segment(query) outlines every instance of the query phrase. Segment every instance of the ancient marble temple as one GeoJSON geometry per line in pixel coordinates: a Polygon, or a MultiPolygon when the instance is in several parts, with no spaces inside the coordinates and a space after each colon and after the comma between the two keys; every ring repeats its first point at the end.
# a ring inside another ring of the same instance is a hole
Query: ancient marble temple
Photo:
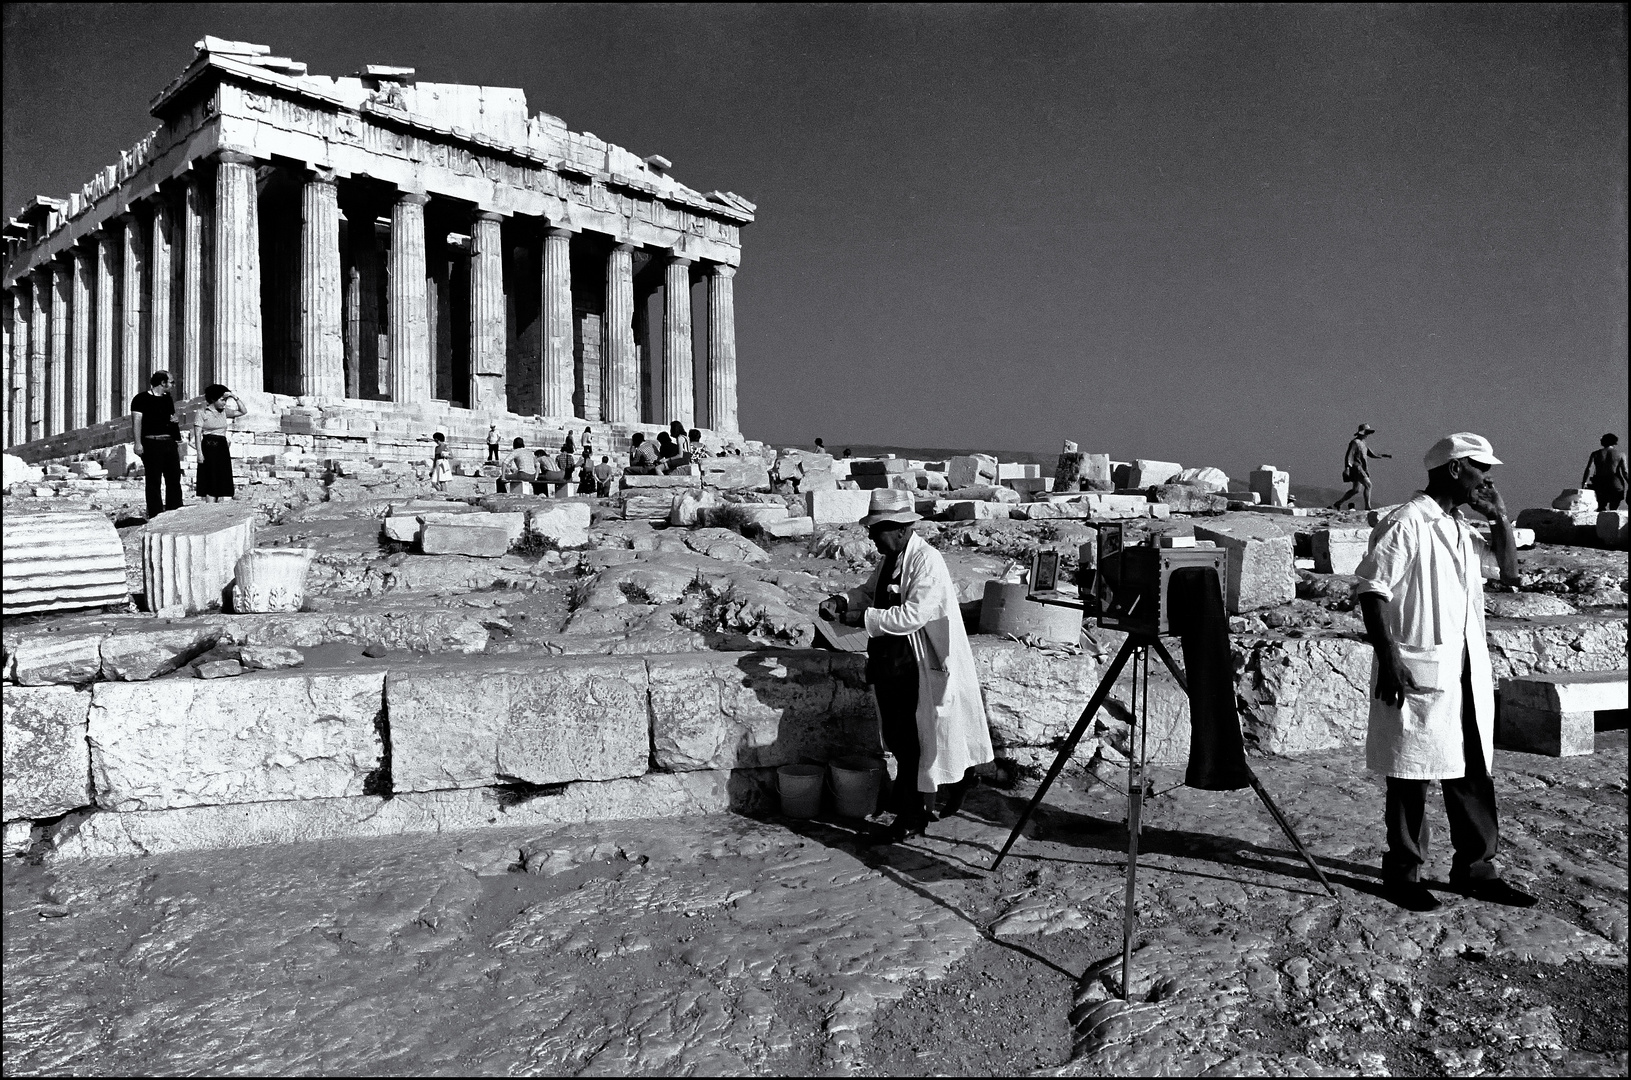
{"type": "Polygon", "coordinates": [[[732,193],[698,193],[673,179],[662,156],[640,157],[543,113],[530,114],[520,89],[417,81],[413,69],[371,66],[350,77],[308,76],[305,64],[269,55],[268,47],[205,37],[191,65],[152,101],[157,129],[67,199],[38,197],[5,225],[5,445],[12,448],[102,424],[108,441],[129,438],[117,421],[153,370],[169,370],[184,400],[216,381],[291,409],[328,403],[365,407],[374,414],[428,406],[481,423],[512,416],[590,422],[611,432],[675,420],[727,434],[738,431],[733,282],[754,204],[732,193]]]}

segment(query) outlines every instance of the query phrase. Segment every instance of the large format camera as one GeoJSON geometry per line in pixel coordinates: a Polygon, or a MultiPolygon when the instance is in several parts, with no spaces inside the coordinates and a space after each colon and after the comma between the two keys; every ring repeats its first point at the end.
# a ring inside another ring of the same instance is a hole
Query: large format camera
{"type": "MultiPolygon", "coordinates": [[[[1213,567],[1221,596],[1227,596],[1228,552],[1214,548],[1160,546],[1162,538],[1152,536],[1143,544],[1128,544],[1125,525],[1100,527],[1096,573],[1093,577],[1091,594],[1097,602],[1099,626],[1136,634],[1159,635],[1171,634],[1168,599],[1169,581],[1176,570],[1213,567]]],[[[1168,542],[1188,540],[1193,545],[1193,538],[1168,538],[1168,542]]]]}

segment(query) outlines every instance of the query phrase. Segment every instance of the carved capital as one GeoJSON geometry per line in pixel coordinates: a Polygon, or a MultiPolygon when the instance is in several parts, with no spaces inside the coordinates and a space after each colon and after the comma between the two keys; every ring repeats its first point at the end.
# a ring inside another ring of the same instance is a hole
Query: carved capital
{"type": "Polygon", "coordinates": [[[257,159],[252,156],[237,151],[227,150],[221,150],[215,156],[217,161],[222,164],[254,166],[258,164],[257,159]]]}
{"type": "Polygon", "coordinates": [[[726,264],[716,264],[709,265],[708,272],[713,276],[725,279],[734,278],[737,272],[737,268],[726,264]]]}
{"type": "Polygon", "coordinates": [[[424,206],[430,202],[430,197],[427,193],[408,191],[400,191],[397,197],[397,203],[424,206]]]}

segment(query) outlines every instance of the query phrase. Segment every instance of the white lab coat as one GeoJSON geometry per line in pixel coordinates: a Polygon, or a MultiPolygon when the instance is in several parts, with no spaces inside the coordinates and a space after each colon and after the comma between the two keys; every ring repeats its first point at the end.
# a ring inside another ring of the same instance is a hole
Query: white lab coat
{"type": "Polygon", "coordinates": [[[871,607],[880,584],[881,563],[864,587],[848,592],[849,607],[865,606],[865,625],[869,638],[887,634],[907,635],[917,662],[918,678],[917,726],[921,749],[917,788],[921,792],[934,792],[939,785],[959,782],[969,767],[993,760],[994,756],[977,671],[962,620],[955,584],[939,552],[914,533],[901,557],[901,605],[887,608],[871,607]]]}
{"type": "Polygon", "coordinates": [[[1373,530],[1367,554],[1358,567],[1354,594],[1375,593],[1383,598],[1383,621],[1399,646],[1403,663],[1423,691],[1407,693],[1401,707],[1392,707],[1375,698],[1379,667],[1373,658],[1366,763],[1371,770],[1402,779],[1452,779],[1466,775],[1462,721],[1463,697],[1461,675],[1464,654],[1468,664],[1475,717],[1487,771],[1493,768],[1494,687],[1485,633],[1481,557],[1489,545],[1457,512],[1447,514],[1435,500],[1420,492],[1386,516],[1373,530]]]}

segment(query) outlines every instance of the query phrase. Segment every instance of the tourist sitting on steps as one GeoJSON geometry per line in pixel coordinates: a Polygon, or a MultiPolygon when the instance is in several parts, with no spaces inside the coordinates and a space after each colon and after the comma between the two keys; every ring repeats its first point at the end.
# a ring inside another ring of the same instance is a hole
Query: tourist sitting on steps
{"type": "Polygon", "coordinates": [[[830,597],[820,607],[821,618],[867,629],[868,641],[867,680],[874,690],[884,742],[899,764],[890,800],[895,820],[873,838],[879,843],[894,843],[923,833],[936,815],[937,791],[946,784],[947,799],[938,809],[943,817],[957,812],[977,779],[972,768],[994,758],[977,672],[962,619],[957,588],[940,553],[913,532],[912,523],[922,519],[913,509],[913,494],[902,489],[876,489],[871,492],[870,513],[861,521],[884,558],[864,587],[830,597]]]}
{"type": "Polygon", "coordinates": [[[497,484],[498,493],[521,493],[523,482],[530,483],[536,476],[536,465],[534,455],[525,449],[525,439],[518,437],[513,440],[512,449],[503,466],[503,474],[497,484]]]}
{"type": "Polygon", "coordinates": [[[657,475],[658,455],[656,446],[646,440],[644,433],[636,431],[631,439],[631,448],[629,454],[629,463],[625,472],[632,475],[657,475]]]}
{"type": "Polygon", "coordinates": [[[539,448],[534,451],[535,465],[535,477],[532,483],[533,493],[537,495],[545,495],[549,494],[547,479],[549,468],[547,449],[539,448]]]}
{"type": "Polygon", "coordinates": [[[204,389],[205,405],[196,411],[194,421],[195,443],[200,453],[196,479],[196,494],[206,501],[233,500],[235,493],[230,446],[227,435],[235,418],[243,416],[247,411],[237,396],[222,384],[211,384],[204,389]]]}

